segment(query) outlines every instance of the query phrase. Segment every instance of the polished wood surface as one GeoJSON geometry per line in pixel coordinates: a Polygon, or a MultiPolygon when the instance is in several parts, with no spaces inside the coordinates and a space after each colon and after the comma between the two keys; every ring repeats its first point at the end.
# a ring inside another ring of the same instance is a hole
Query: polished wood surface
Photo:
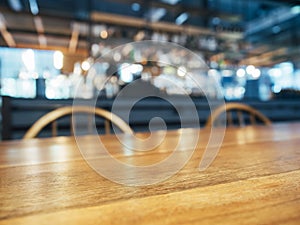
{"type": "MultiPolygon", "coordinates": [[[[300,224],[300,123],[293,124],[276,124],[269,126],[234,128],[229,128],[226,132],[223,143],[217,156],[209,168],[204,171],[198,171],[199,163],[209,139],[210,129],[197,130],[187,129],[167,132],[165,139],[157,148],[151,151],[132,154],[126,154],[126,150],[114,134],[100,137],[112,156],[121,161],[135,165],[148,165],[166,158],[172,151],[180,136],[184,139],[180,146],[181,150],[178,154],[183,154],[192,150],[189,144],[192,137],[199,137],[196,150],[187,164],[175,175],[160,183],[142,187],[126,186],[112,182],[96,173],[83,159],[73,137],[59,137],[44,139],[37,139],[0,142],[0,176],[1,180],[0,195],[0,224],[300,224]]],[[[95,145],[91,136],[80,137],[80,141],[86,144],[86,148],[93,152],[95,145]]],[[[107,156],[97,154],[95,149],[95,158],[104,164],[107,156]]],[[[133,141],[129,135],[124,134],[121,138],[126,142],[133,141]]],[[[124,172],[128,179],[135,179],[135,175],[124,172]]],[[[152,136],[159,139],[164,132],[157,132],[152,136]]],[[[141,138],[147,138],[149,134],[136,134],[141,138]]]]}

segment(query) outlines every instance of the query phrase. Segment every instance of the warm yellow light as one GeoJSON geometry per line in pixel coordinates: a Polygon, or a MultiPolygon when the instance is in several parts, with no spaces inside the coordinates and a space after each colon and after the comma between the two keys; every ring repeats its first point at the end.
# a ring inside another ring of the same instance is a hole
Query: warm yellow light
{"type": "Polygon", "coordinates": [[[55,51],[53,55],[53,64],[55,68],[59,70],[63,68],[63,61],[64,57],[63,53],[59,51],[55,51]]]}
{"type": "Polygon", "coordinates": [[[100,37],[103,39],[107,39],[108,37],[108,32],[106,30],[102,30],[100,33],[100,37]]]}

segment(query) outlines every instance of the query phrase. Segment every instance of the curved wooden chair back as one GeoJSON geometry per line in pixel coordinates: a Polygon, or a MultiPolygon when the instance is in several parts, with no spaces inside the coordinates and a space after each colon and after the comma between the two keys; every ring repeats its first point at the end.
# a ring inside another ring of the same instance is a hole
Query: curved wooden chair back
{"type": "Polygon", "coordinates": [[[236,123],[238,126],[253,125],[257,125],[259,121],[262,124],[266,125],[270,125],[271,121],[264,115],[260,112],[252,107],[244,104],[238,103],[227,103],[216,108],[211,114],[206,123],[205,127],[207,127],[216,126],[219,121],[218,121],[223,113],[226,112],[226,121],[225,121],[227,126],[236,126],[236,123]],[[249,121],[247,124],[246,121],[245,114],[248,114],[247,117],[249,121]],[[233,117],[233,112],[236,112],[236,118],[233,117]]]}
{"type": "Polygon", "coordinates": [[[70,131],[72,135],[73,132],[72,114],[85,114],[89,115],[88,126],[89,131],[92,132],[92,118],[96,115],[105,119],[105,132],[106,134],[110,133],[110,122],[117,126],[122,132],[126,133],[133,134],[132,130],[126,122],[116,115],[106,110],[100,108],[96,108],[87,106],[67,106],[65,107],[58,108],[46,114],[36,121],[24,135],[23,139],[30,139],[36,137],[47,125],[52,124],[52,136],[57,136],[57,121],[58,119],[69,115],[71,117],[70,124],[70,131]]]}

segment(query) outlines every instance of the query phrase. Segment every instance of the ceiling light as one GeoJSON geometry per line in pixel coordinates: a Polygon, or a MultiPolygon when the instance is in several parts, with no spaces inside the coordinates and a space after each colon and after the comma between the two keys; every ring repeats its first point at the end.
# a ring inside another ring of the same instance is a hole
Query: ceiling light
{"type": "Polygon", "coordinates": [[[178,25],[180,25],[184,23],[188,19],[189,15],[188,13],[183,13],[179,15],[176,19],[175,23],[178,25]]]}
{"type": "Polygon", "coordinates": [[[37,15],[39,12],[39,8],[37,2],[37,0],[29,0],[30,10],[33,15],[37,15]]]}
{"type": "Polygon", "coordinates": [[[161,2],[166,3],[171,5],[175,5],[179,2],[181,1],[179,0],[161,0],[161,2]]]}
{"type": "Polygon", "coordinates": [[[21,11],[22,9],[22,5],[20,1],[21,0],[9,0],[8,2],[11,8],[15,11],[21,11]]]}
{"type": "Polygon", "coordinates": [[[150,20],[148,21],[155,22],[159,21],[162,17],[166,15],[167,12],[165,8],[151,8],[148,12],[146,17],[150,20]]]}
{"type": "Polygon", "coordinates": [[[299,6],[295,6],[291,8],[292,15],[293,14],[300,14],[300,6],[298,5],[299,6]]]}
{"type": "Polygon", "coordinates": [[[141,8],[139,3],[133,3],[131,6],[131,8],[132,10],[137,12],[140,11],[140,7],[141,8]]]}

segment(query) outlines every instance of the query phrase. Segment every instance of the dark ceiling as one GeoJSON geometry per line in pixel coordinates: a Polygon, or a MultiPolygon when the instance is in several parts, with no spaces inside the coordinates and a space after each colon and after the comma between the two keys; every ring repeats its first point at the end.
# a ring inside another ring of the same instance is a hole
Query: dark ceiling
{"type": "Polygon", "coordinates": [[[234,64],[254,64],[258,66],[270,66],[279,62],[290,60],[300,67],[300,1],[258,0],[136,0],[129,1],[123,0],[90,0],[86,1],[80,0],[0,0],[0,29],[1,33],[0,42],[1,46],[38,48],[43,49],[60,49],[65,52],[81,54],[87,54],[94,43],[118,44],[120,40],[127,41],[146,39],[152,39],[155,33],[165,40],[174,41],[193,50],[203,51],[207,58],[213,60],[225,59],[234,64]],[[107,31],[108,37],[99,35],[103,30],[107,31]]]}

